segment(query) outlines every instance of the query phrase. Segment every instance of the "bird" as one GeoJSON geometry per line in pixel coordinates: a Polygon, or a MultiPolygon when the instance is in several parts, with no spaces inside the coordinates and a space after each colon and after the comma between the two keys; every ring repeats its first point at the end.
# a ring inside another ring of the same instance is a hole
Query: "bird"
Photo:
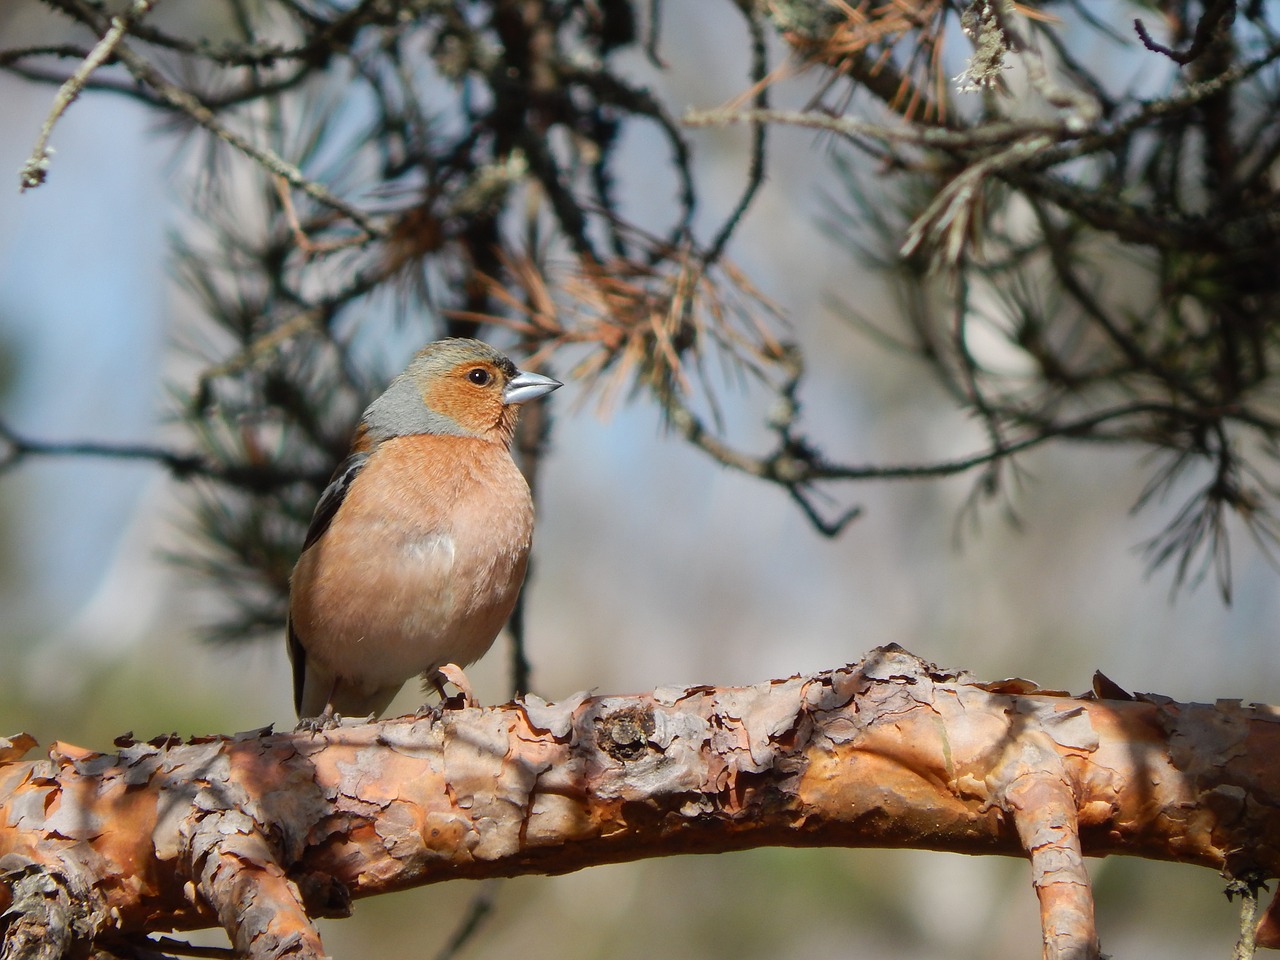
{"type": "Polygon", "coordinates": [[[521,370],[501,352],[478,339],[448,338],[427,345],[363,412],[349,451],[319,498],[290,580],[287,646],[293,674],[294,703],[301,725],[313,721],[322,727],[346,717],[380,716],[407,680],[418,674],[443,694],[443,680],[450,679],[473,701],[462,669],[484,655],[510,616],[525,577],[534,524],[530,488],[510,453],[520,404],[545,396],[563,385],[551,377],[521,370]]]}

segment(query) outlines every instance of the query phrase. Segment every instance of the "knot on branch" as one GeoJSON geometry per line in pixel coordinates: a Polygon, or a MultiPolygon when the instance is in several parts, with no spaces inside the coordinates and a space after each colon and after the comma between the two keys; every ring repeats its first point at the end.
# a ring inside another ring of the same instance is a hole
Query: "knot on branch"
{"type": "Polygon", "coordinates": [[[637,760],[645,754],[655,729],[653,712],[641,706],[629,706],[605,715],[599,719],[598,743],[601,750],[614,759],[624,763],[637,760]]]}

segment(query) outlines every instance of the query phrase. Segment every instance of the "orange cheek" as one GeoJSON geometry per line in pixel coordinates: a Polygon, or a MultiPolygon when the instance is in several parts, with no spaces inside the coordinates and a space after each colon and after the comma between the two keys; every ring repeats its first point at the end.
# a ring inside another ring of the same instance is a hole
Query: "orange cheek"
{"type": "Polygon", "coordinates": [[[445,380],[429,385],[423,393],[424,403],[432,410],[454,421],[464,430],[482,436],[494,430],[499,425],[505,411],[499,397],[487,391],[475,388],[468,384],[460,384],[445,380]]]}

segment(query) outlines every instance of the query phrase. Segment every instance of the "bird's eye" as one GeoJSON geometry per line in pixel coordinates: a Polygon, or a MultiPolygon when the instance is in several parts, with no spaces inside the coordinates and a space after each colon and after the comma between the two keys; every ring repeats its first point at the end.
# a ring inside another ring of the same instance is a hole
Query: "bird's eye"
{"type": "Polygon", "coordinates": [[[490,383],[492,376],[489,371],[483,368],[474,368],[468,372],[467,377],[469,381],[478,386],[484,386],[490,383]]]}

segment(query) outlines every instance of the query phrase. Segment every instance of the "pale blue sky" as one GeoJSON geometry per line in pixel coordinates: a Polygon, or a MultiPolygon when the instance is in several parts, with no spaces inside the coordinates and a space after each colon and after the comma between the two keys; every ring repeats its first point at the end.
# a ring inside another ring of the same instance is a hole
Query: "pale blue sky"
{"type": "MultiPolygon", "coordinates": [[[[0,337],[16,354],[19,376],[2,409],[12,428],[38,438],[143,441],[153,438],[161,394],[160,376],[167,295],[165,242],[166,159],[171,149],[146,136],[148,121],[140,108],[121,99],[87,97],[71,107],[51,138],[56,152],[47,184],[19,194],[17,171],[31,149],[52,100],[53,89],[4,78],[0,80],[0,190],[0,337]]],[[[21,490],[22,507],[14,515],[31,590],[14,599],[9,615],[49,627],[70,617],[102,576],[103,566],[154,470],[144,466],[42,461],[20,469],[4,481],[21,490]]]]}

